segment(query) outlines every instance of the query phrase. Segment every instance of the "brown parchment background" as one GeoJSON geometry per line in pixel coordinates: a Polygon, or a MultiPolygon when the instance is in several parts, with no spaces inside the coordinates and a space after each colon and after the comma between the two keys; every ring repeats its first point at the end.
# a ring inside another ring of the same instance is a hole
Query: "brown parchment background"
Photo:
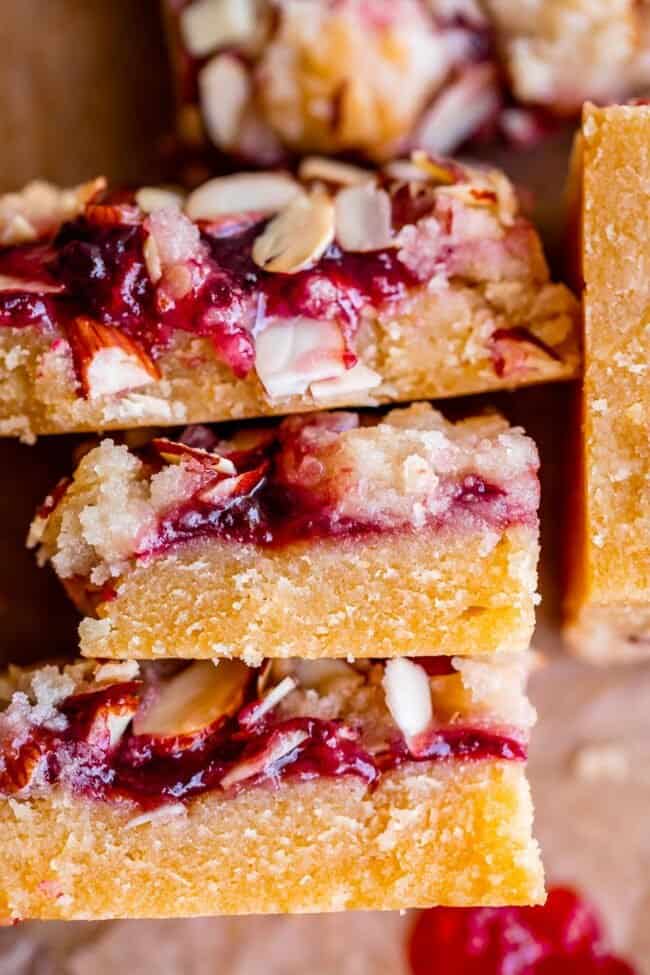
{"type": "MultiPolygon", "coordinates": [[[[497,404],[538,438],[543,460],[543,604],[535,643],[548,660],[533,680],[532,693],[541,717],[532,748],[531,771],[537,809],[537,828],[551,882],[569,882],[588,892],[606,916],[616,944],[650,974],[650,666],[596,670],[563,656],[558,630],[563,501],[573,487],[566,445],[571,388],[551,387],[499,398],[497,404]]],[[[170,118],[170,88],[155,0],[4,0],[0,24],[0,190],[14,189],[35,175],[70,183],[102,173],[115,180],[152,183],[164,173],[161,157],[170,118]]],[[[50,924],[29,923],[0,931],[0,975],[102,975],[122,971],[134,975],[299,975],[406,975],[402,943],[409,916],[370,914],[337,916],[50,924]]],[[[74,438],[53,438],[29,447],[8,441],[0,442],[0,652],[6,662],[71,652],[76,619],[48,571],[38,571],[23,544],[31,512],[68,463],[74,438]]],[[[536,192],[536,210],[552,251],[558,256],[568,136],[560,135],[544,147],[515,158],[501,152],[499,159],[522,184],[536,192]]]]}

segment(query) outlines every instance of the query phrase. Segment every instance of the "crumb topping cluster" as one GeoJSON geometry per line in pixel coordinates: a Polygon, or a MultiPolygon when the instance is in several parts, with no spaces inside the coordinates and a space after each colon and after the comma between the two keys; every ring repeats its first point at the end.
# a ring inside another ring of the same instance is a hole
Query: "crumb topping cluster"
{"type": "Polygon", "coordinates": [[[230,795],[263,782],[277,787],[285,777],[301,780],[324,776],[356,775],[374,786],[384,772],[407,761],[525,759],[527,736],[536,716],[523,691],[528,663],[523,655],[493,662],[440,658],[347,663],[339,660],[266,662],[255,670],[238,661],[139,664],[135,661],[101,664],[91,661],[61,667],[47,666],[34,671],[11,668],[0,684],[5,709],[0,714],[0,793],[20,797],[41,795],[55,784],[95,799],[131,799],[147,810],[185,801],[212,789],[230,795]]]}
{"type": "Polygon", "coordinates": [[[420,404],[372,418],[349,412],[325,413],[289,418],[265,428],[242,428],[224,441],[215,428],[189,427],[177,441],[159,437],[134,450],[106,439],[82,458],[72,480],[59,485],[33,521],[29,544],[40,545],[40,559],[50,560],[62,579],[82,579],[99,588],[124,572],[132,559],[149,559],[194,538],[211,537],[234,543],[276,546],[303,540],[391,531],[440,530],[450,525],[456,531],[485,531],[497,535],[512,525],[527,525],[536,530],[539,497],[538,458],[534,442],[495,414],[452,423],[428,405],[420,404]]]}

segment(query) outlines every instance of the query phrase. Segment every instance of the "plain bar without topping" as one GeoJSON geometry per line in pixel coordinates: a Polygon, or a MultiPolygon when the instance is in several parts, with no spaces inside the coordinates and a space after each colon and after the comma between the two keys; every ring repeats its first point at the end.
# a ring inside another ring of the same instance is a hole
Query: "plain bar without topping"
{"type": "Polygon", "coordinates": [[[650,394],[647,387],[650,364],[650,222],[646,194],[650,179],[650,108],[646,106],[621,106],[602,109],[586,106],[582,129],[582,200],[581,227],[585,320],[585,374],[582,401],[581,471],[577,484],[581,502],[576,514],[572,543],[568,637],[577,652],[605,662],[650,655],[650,394]]]}

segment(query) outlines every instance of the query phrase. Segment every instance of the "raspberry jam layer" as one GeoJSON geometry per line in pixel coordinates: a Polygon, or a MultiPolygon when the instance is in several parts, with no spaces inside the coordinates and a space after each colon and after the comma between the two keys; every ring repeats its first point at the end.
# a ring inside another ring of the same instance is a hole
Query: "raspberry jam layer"
{"type": "Polygon", "coordinates": [[[325,720],[315,717],[278,718],[273,709],[253,723],[252,716],[259,701],[252,676],[243,705],[234,716],[222,718],[197,733],[162,738],[135,733],[130,725],[115,747],[111,739],[111,719],[134,713],[145,690],[141,681],[122,682],[103,689],[69,696],[58,707],[67,720],[64,731],[35,726],[17,744],[4,743],[0,795],[21,793],[35,778],[39,789],[59,782],[74,793],[105,802],[127,798],[148,810],[171,802],[186,801],[216,789],[231,795],[262,783],[278,786],[284,780],[300,781],[354,775],[374,788],[384,773],[407,762],[476,761],[493,759],[518,761],[527,758],[524,741],[489,729],[455,726],[433,730],[418,740],[418,756],[413,755],[396,727],[393,739],[372,752],[364,746],[362,730],[340,720],[325,720]],[[249,774],[237,775],[237,769],[250,768],[249,774]],[[285,742],[296,742],[293,748],[282,747],[285,742]]]}
{"type": "MultiPolygon", "coordinates": [[[[408,530],[411,523],[390,522],[374,513],[373,507],[353,518],[341,514],[335,485],[309,480],[309,471],[321,469],[317,453],[310,453],[309,432],[315,430],[330,436],[347,421],[356,426],[355,414],[321,415],[313,424],[308,420],[288,421],[263,433],[258,445],[249,450],[234,450],[219,444],[219,455],[234,463],[238,474],[228,477],[210,472],[206,481],[201,480],[194,494],[160,516],[155,533],[148,533],[136,555],[145,557],[162,554],[181,543],[200,538],[214,537],[237,543],[279,548],[295,542],[329,538],[359,537],[408,530]]],[[[445,498],[438,514],[427,518],[426,525],[434,531],[459,518],[472,526],[489,526],[500,533],[515,525],[535,525],[537,513],[509,495],[505,488],[475,474],[465,473],[459,476],[440,477],[436,490],[445,498]]],[[[219,441],[208,427],[189,427],[180,439],[188,444],[201,443],[212,449],[219,441]]],[[[160,469],[155,450],[165,450],[160,441],[154,441],[141,455],[151,464],[153,471],[160,469]]]]}
{"type": "Polygon", "coordinates": [[[435,908],[419,914],[411,932],[407,948],[411,971],[415,975],[520,975],[636,975],[632,966],[609,950],[600,920],[591,905],[569,888],[557,887],[550,890],[546,904],[542,907],[484,908],[473,909],[435,908]]]}
{"type": "Polygon", "coordinates": [[[266,221],[235,223],[228,234],[217,235],[204,225],[195,257],[188,262],[194,285],[181,298],[152,283],[145,263],[144,250],[147,234],[142,217],[128,216],[136,222],[124,226],[124,207],[106,205],[102,210],[114,210],[114,223],[97,222],[84,216],[63,226],[51,244],[22,245],[0,251],[0,275],[30,281],[30,290],[21,291],[18,282],[9,290],[0,291],[0,326],[19,328],[36,325],[47,332],[59,328],[68,336],[77,317],[84,317],[119,328],[154,360],[168,347],[177,330],[210,339],[218,355],[239,378],[248,375],[254,364],[255,351],[252,328],[262,315],[337,320],[348,344],[349,366],[355,361],[350,345],[364,308],[375,307],[404,296],[418,278],[389,250],[365,254],[343,252],[333,243],[315,267],[290,275],[265,272],[252,261],[252,245],[263,229],[266,221]],[[32,282],[39,282],[49,290],[40,294],[32,282]]]}

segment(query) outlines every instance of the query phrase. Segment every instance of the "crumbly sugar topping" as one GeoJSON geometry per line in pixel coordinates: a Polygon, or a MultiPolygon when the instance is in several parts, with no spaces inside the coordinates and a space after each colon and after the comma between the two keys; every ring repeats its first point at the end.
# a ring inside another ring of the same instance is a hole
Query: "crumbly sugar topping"
{"type": "MultiPolygon", "coordinates": [[[[426,404],[390,411],[384,418],[368,425],[352,412],[326,413],[287,418],[272,430],[236,434],[230,441],[221,441],[207,428],[189,428],[183,442],[153,441],[160,458],[155,466],[123,444],[106,439],[82,458],[73,478],[51,511],[38,514],[32,531],[32,544],[40,543],[40,559],[50,560],[61,578],[83,577],[98,587],[124,572],[132,558],[156,549],[156,540],[170,513],[194,503],[219,513],[238,500],[262,498],[265,485],[291,499],[292,511],[326,512],[329,525],[367,525],[379,530],[417,527],[448,515],[465,491],[468,503],[455,512],[460,524],[472,525],[478,503],[491,495],[506,498],[512,514],[535,521],[538,501],[537,452],[532,441],[495,414],[453,424],[426,404]],[[204,438],[210,449],[188,447],[189,441],[204,438]],[[272,461],[259,458],[271,449],[272,461]]],[[[293,517],[285,506],[280,523],[293,517]]]]}

